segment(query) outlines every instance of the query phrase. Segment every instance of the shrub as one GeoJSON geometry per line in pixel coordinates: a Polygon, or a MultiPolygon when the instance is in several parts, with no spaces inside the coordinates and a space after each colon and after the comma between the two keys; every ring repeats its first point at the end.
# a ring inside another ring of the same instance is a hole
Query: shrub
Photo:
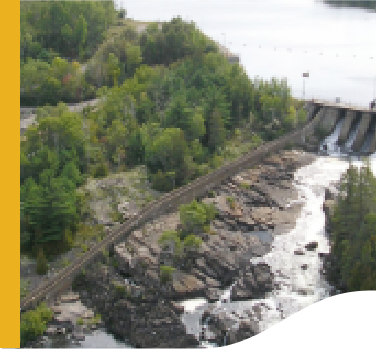
{"type": "Polygon", "coordinates": [[[168,230],[170,231],[165,231],[160,237],[157,242],[161,245],[162,249],[172,245],[173,250],[173,254],[176,256],[180,256],[182,251],[182,245],[181,240],[179,235],[176,231],[168,230]]]}
{"type": "Polygon", "coordinates": [[[198,251],[201,244],[202,244],[202,239],[199,237],[194,236],[196,235],[191,234],[187,236],[186,236],[183,242],[185,251],[188,252],[198,251]]]}
{"type": "Polygon", "coordinates": [[[113,282],[113,287],[114,285],[115,292],[118,297],[125,297],[127,295],[127,291],[125,285],[121,285],[116,282],[113,282]]]}
{"type": "Polygon", "coordinates": [[[174,184],[175,172],[172,171],[168,172],[163,172],[160,170],[155,174],[151,174],[151,177],[152,187],[157,190],[163,192],[168,192],[174,189],[174,184]]]}
{"type": "Polygon", "coordinates": [[[67,258],[63,258],[61,262],[62,267],[64,268],[71,264],[71,261],[67,258]]]}
{"type": "Polygon", "coordinates": [[[175,270],[175,268],[170,266],[162,266],[164,265],[160,266],[160,280],[162,284],[165,284],[172,281],[173,277],[173,274],[175,270]]]}
{"type": "Polygon", "coordinates": [[[30,281],[21,278],[20,281],[20,297],[21,299],[27,296],[29,292],[28,290],[29,282],[30,281]]]}
{"type": "Polygon", "coordinates": [[[113,257],[112,262],[113,267],[118,268],[118,261],[114,258],[113,257]]]}
{"type": "Polygon", "coordinates": [[[215,196],[215,192],[213,191],[209,191],[208,194],[209,199],[210,198],[214,198],[215,196]]]}
{"type": "Polygon", "coordinates": [[[20,332],[21,346],[25,346],[29,342],[35,339],[43,334],[47,327],[48,322],[52,320],[53,316],[52,310],[47,307],[45,303],[43,303],[35,309],[26,312],[21,315],[20,328],[20,332]]]}
{"type": "Polygon", "coordinates": [[[235,199],[231,197],[227,197],[227,199],[226,200],[230,208],[233,210],[235,209],[235,199]]]}
{"type": "Polygon", "coordinates": [[[99,323],[100,321],[101,323],[101,316],[99,313],[95,315],[89,322],[90,325],[95,325],[99,323]]]}
{"type": "Polygon", "coordinates": [[[207,205],[203,203],[199,203],[195,200],[189,204],[180,206],[180,219],[183,226],[182,237],[183,238],[190,234],[195,234],[203,232],[204,226],[214,219],[216,215],[217,211],[214,205],[212,204],[207,205]]]}
{"type": "Polygon", "coordinates": [[[36,270],[39,275],[44,275],[47,273],[48,269],[48,262],[46,257],[44,253],[42,248],[39,248],[37,256],[37,265],[36,270]]]}
{"type": "Polygon", "coordinates": [[[102,162],[95,166],[93,173],[93,177],[95,178],[99,178],[106,177],[108,174],[108,167],[106,163],[104,162],[102,162]]]}
{"type": "Polygon", "coordinates": [[[64,243],[67,247],[67,248],[71,249],[73,247],[74,243],[73,237],[72,233],[70,229],[66,228],[64,231],[63,235],[63,239],[64,243]]]}
{"type": "Polygon", "coordinates": [[[240,183],[240,185],[239,186],[244,189],[250,189],[250,185],[246,183],[240,183]]]}

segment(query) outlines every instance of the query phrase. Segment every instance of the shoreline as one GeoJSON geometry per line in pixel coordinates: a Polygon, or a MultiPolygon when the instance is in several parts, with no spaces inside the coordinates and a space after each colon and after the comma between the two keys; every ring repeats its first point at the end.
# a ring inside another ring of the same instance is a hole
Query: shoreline
{"type": "MultiPolygon", "coordinates": [[[[189,347],[198,345],[197,339],[187,334],[181,319],[182,308],[175,303],[195,297],[204,297],[210,302],[217,301],[225,288],[235,280],[241,280],[234,289],[232,300],[244,300],[260,297],[272,287],[273,281],[268,268],[261,266],[250,271],[248,267],[242,271],[236,260],[229,258],[235,254],[261,256],[268,252],[271,243],[262,242],[255,234],[249,233],[253,237],[243,240],[248,241],[247,248],[248,252],[243,250],[239,253],[224,251],[233,245],[235,240],[244,238],[244,227],[276,227],[277,232],[272,235],[281,234],[291,229],[300,213],[301,205],[293,205],[283,208],[288,201],[296,199],[297,191],[292,184],[293,173],[296,169],[314,161],[315,155],[302,152],[283,151],[282,155],[273,155],[254,169],[243,171],[224,184],[215,188],[220,199],[224,195],[237,193],[241,204],[243,213],[241,217],[234,212],[221,212],[210,228],[217,232],[206,241],[199,259],[204,258],[204,264],[200,263],[201,269],[189,274],[183,273],[170,291],[165,291],[163,297],[165,301],[163,305],[156,303],[153,298],[144,299],[135,296],[138,291],[148,298],[147,289],[148,283],[143,282],[135,270],[133,278],[136,286],[127,288],[129,296],[124,299],[120,297],[114,284],[123,282],[118,271],[124,272],[125,265],[120,266],[122,255],[115,247],[117,267],[109,265],[87,270],[79,288],[80,300],[85,306],[101,313],[106,329],[124,338],[128,337],[132,345],[141,346],[156,345],[151,341],[156,324],[155,320],[150,319],[147,321],[150,332],[145,332],[145,320],[141,317],[153,314],[166,313],[159,321],[166,324],[158,329],[162,346],[189,347]],[[251,211],[247,210],[242,192],[252,190],[249,196],[259,201],[251,211]],[[250,276],[260,275],[256,278],[264,281],[258,283],[251,293],[247,291],[250,276]],[[167,338],[164,334],[173,325],[180,339],[180,343],[174,341],[178,338],[167,338]],[[129,329],[134,328],[128,334],[124,333],[125,323],[129,323],[129,329]],[[220,273],[220,268],[227,268],[225,273],[232,276],[226,280],[224,273],[220,273]],[[252,215],[252,221],[246,219],[248,214],[252,215]],[[124,312],[134,315],[123,317],[124,312]],[[253,189],[246,189],[247,184],[253,189]],[[90,291],[85,290],[90,285],[90,291]]],[[[149,224],[150,235],[157,235],[165,229],[176,227],[178,223],[177,213],[173,213],[167,217],[163,216],[149,224]]],[[[139,252],[143,247],[151,246],[143,238],[142,231],[134,231],[130,239],[139,252]]],[[[216,205],[223,209],[223,204],[219,198],[216,205]]],[[[240,333],[249,333],[247,325],[240,333]]],[[[240,334],[232,337],[232,341],[240,338],[240,334]]],[[[154,258],[152,253],[149,257],[154,258]]]]}

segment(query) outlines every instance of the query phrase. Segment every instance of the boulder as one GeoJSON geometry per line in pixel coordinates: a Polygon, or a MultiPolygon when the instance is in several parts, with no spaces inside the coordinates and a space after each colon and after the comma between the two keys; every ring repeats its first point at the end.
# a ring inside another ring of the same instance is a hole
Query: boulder
{"type": "Polygon", "coordinates": [[[335,199],[335,195],[329,188],[325,188],[325,200],[333,200],[335,199]]]}
{"type": "Polygon", "coordinates": [[[180,272],[175,275],[174,274],[172,287],[176,294],[180,296],[196,296],[203,295],[206,288],[205,284],[194,276],[180,272]]]}
{"type": "Polygon", "coordinates": [[[205,291],[205,296],[210,303],[211,303],[215,302],[219,300],[221,295],[221,291],[217,288],[207,288],[205,291]]]}
{"type": "MultiPolygon", "coordinates": [[[[207,309],[202,316],[201,323],[206,323],[209,327],[210,331],[214,334],[214,339],[211,338],[212,342],[214,340],[218,346],[233,344],[251,337],[260,332],[257,323],[249,318],[240,317],[234,312],[230,314],[213,308],[211,309],[207,309]]],[[[205,330],[202,334],[203,340],[207,340],[205,330]]]]}
{"type": "Polygon", "coordinates": [[[318,242],[314,241],[313,242],[309,242],[309,243],[305,245],[305,249],[308,251],[312,251],[316,250],[316,249],[318,246],[318,242]]]}
{"type": "Polygon", "coordinates": [[[259,328],[256,322],[248,319],[246,320],[241,321],[237,327],[233,329],[232,328],[228,331],[226,341],[226,345],[234,344],[249,338],[260,332],[259,328]]]}
{"type": "Polygon", "coordinates": [[[273,288],[273,276],[270,268],[267,264],[263,263],[258,264],[249,266],[249,271],[245,273],[238,279],[237,283],[233,286],[231,294],[231,300],[241,300],[259,298],[263,296],[266,292],[270,292],[273,288]]]}

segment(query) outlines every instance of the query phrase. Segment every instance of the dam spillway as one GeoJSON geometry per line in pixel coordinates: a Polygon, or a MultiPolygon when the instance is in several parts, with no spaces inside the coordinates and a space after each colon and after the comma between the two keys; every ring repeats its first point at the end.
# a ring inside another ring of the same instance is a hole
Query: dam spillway
{"type": "Polygon", "coordinates": [[[372,109],[359,108],[339,103],[329,103],[321,101],[313,101],[307,103],[306,109],[308,113],[308,120],[317,108],[321,108],[317,116],[321,117],[318,126],[325,134],[331,134],[341,120],[341,124],[339,134],[336,144],[339,146],[345,146],[350,151],[362,154],[367,154],[375,152],[376,148],[376,129],[375,125],[376,121],[376,110],[372,109]]]}

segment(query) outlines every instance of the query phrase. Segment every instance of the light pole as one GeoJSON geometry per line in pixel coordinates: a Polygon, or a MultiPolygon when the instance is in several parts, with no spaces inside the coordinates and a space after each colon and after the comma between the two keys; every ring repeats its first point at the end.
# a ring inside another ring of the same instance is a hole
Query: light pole
{"type": "Polygon", "coordinates": [[[227,56],[226,41],[226,33],[221,33],[221,35],[224,35],[224,53],[226,54],[226,58],[227,56]]]}
{"type": "Polygon", "coordinates": [[[305,78],[308,78],[309,76],[309,72],[307,72],[309,71],[305,72],[302,74],[303,78],[303,99],[305,99],[305,78]]]}

